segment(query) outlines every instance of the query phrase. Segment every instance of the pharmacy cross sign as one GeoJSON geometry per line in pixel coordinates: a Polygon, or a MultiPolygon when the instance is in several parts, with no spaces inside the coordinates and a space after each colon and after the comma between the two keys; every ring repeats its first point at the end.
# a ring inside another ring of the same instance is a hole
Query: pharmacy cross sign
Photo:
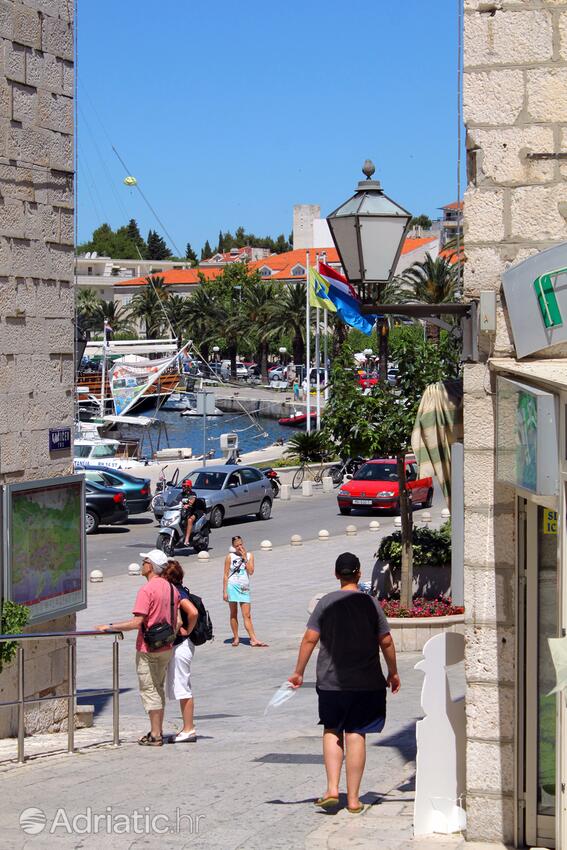
{"type": "Polygon", "coordinates": [[[567,315],[567,243],[563,243],[555,247],[542,252],[507,270],[502,276],[503,288],[517,357],[521,358],[560,343],[567,341],[567,328],[564,323],[564,319],[567,315]]]}

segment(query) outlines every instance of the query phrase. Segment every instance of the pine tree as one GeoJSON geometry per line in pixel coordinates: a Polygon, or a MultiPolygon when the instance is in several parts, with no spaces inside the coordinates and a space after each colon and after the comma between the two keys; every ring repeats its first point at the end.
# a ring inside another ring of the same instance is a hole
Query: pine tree
{"type": "Polygon", "coordinates": [[[206,240],[205,244],[201,251],[201,260],[205,260],[210,259],[211,255],[212,257],[212,252],[210,244],[208,240],[206,240]]]}
{"type": "Polygon", "coordinates": [[[198,265],[198,260],[197,256],[190,243],[188,242],[186,246],[186,253],[185,255],[186,259],[190,261],[192,265],[198,265]]]}
{"type": "Polygon", "coordinates": [[[225,250],[224,243],[224,239],[222,230],[219,231],[218,243],[217,252],[222,254],[225,250]]]}
{"type": "Polygon", "coordinates": [[[171,253],[164,240],[157,232],[150,230],[148,234],[147,245],[147,249],[148,259],[153,260],[163,260],[168,258],[171,254],[171,253]]]}

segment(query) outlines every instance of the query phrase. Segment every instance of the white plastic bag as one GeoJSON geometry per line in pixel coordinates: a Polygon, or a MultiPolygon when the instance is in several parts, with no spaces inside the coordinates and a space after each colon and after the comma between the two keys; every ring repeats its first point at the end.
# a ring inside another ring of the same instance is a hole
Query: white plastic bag
{"type": "Polygon", "coordinates": [[[269,710],[280,706],[296,694],[299,688],[294,688],[290,682],[286,680],[274,694],[270,700],[264,712],[264,717],[268,712],[269,710]]]}

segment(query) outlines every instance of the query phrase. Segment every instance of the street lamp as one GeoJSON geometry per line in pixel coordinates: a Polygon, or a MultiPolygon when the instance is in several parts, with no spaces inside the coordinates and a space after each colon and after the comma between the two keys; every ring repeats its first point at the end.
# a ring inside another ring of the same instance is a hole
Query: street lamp
{"type": "Polygon", "coordinates": [[[373,351],[371,348],[366,348],[363,352],[366,358],[372,357],[373,351]]]}
{"type": "Polygon", "coordinates": [[[283,346],[279,348],[280,359],[282,363],[282,365],[285,365],[285,356],[287,352],[287,348],[283,346]]]}
{"type": "Polygon", "coordinates": [[[356,287],[363,302],[375,300],[383,287],[391,278],[395,270],[409,226],[411,214],[383,193],[380,181],[371,179],[375,171],[372,161],[366,160],[362,170],[367,179],[359,182],[355,194],[327,217],[327,222],[345,273],[350,283],[356,287]]]}
{"type": "Polygon", "coordinates": [[[212,349],[214,356],[215,362],[218,362],[219,357],[219,353],[220,349],[219,346],[215,345],[212,349]]]}

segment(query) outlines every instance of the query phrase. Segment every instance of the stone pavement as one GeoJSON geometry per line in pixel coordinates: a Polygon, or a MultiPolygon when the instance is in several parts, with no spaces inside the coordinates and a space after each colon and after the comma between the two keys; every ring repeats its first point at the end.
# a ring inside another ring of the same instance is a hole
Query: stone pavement
{"type": "MultiPolygon", "coordinates": [[[[334,587],[333,566],[337,553],[350,549],[360,555],[368,579],[379,539],[367,530],[354,538],[336,537],[327,542],[314,541],[301,547],[284,546],[256,554],[257,570],[253,580],[253,615],[258,635],[271,644],[268,649],[253,649],[244,642],[234,650],[230,645],[226,605],[222,600],[222,558],[205,563],[184,559],[187,583],[204,598],[215,625],[216,641],[197,649],[193,672],[198,743],[150,749],[137,746],[136,737],[147,729],[136,688],[133,665],[134,633],[127,633],[121,648],[121,726],[123,745],[116,749],[102,742],[111,738],[111,703],[105,696],[96,701],[95,728],[77,732],[77,742],[88,741],[90,745],[76,754],[34,758],[23,767],[3,763],[3,803],[0,814],[0,847],[21,848],[89,847],[106,848],[202,848],[206,850],[321,850],[325,848],[380,848],[384,850],[447,850],[461,846],[461,837],[412,841],[413,782],[415,767],[415,723],[420,715],[419,697],[422,675],[412,669],[420,656],[407,653],[400,658],[401,694],[389,698],[387,724],[382,736],[369,736],[367,765],[362,791],[369,810],[359,816],[348,815],[342,804],[336,815],[316,810],[311,801],[325,789],[314,685],[314,659],[307,670],[305,686],[285,705],[263,714],[271,695],[292,671],[311,596],[334,587]],[[26,835],[19,826],[20,811],[34,806],[44,811],[47,824],[39,835],[26,835]],[[86,834],[69,834],[66,820],[82,814],[75,827],[88,830],[86,834]],[[88,808],[99,817],[97,835],[87,822],[88,808]],[[116,830],[130,826],[131,834],[111,834],[113,823],[116,830]]],[[[123,575],[89,587],[89,609],[79,615],[79,629],[127,616],[142,579],[123,575]]],[[[102,637],[80,641],[78,655],[79,688],[109,687],[111,639],[102,637]]],[[[174,731],[179,721],[179,706],[168,703],[166,731],[174,731]]],[[[53,736],[64,746],[65,736],[53,736]]]]}

